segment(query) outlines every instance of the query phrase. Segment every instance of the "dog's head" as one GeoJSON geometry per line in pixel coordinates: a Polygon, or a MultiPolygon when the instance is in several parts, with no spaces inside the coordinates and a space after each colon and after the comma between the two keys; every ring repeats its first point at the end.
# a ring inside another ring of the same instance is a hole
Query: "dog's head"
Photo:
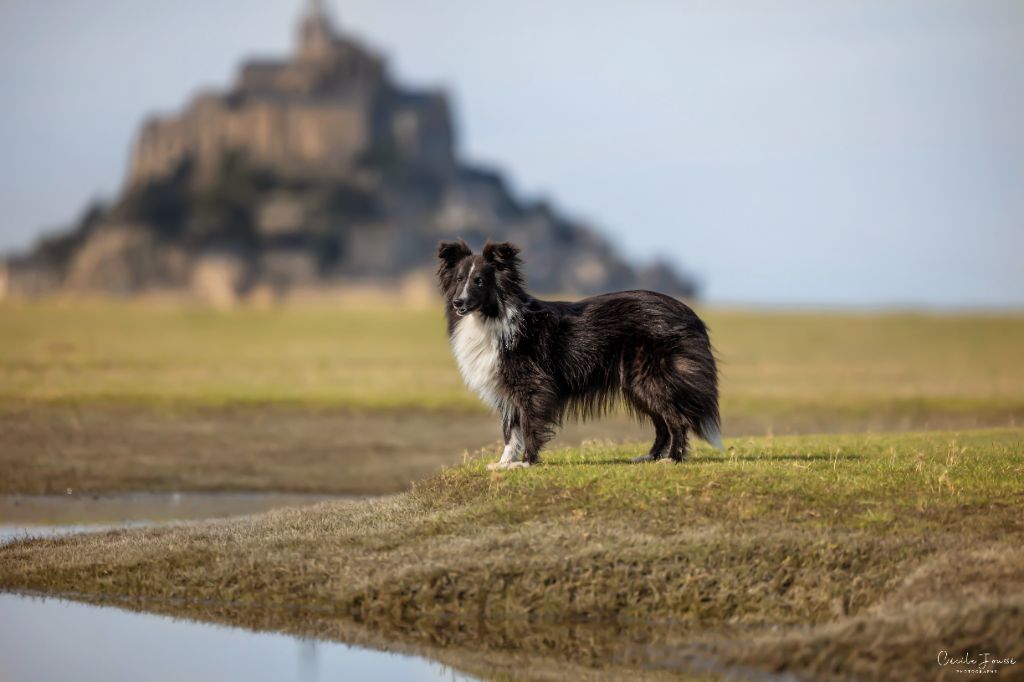
{"type": "Polygon", "coordinates": [[[462,239],[452,242],[444,242],[439,245],[438,256],[440,263],[438,271],[439,285],[447,306],[460,317],[477,311],[486,316],[494,317],[500,314],[502,304],[519,293],[522,283],[520,271],[519,248],[509,242],[497,243],[487,242],[480,255],[474,254],[462,239]]]}

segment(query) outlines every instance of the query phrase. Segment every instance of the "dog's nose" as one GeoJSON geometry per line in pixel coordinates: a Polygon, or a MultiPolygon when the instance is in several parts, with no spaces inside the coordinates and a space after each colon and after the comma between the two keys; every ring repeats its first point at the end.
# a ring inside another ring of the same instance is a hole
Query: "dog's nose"
{"type": "Polygon", "coordinates": [[[453,308],[459,310],[464,309],[465,299],[461,298],[457,298],[452,301],[453,308]]]}

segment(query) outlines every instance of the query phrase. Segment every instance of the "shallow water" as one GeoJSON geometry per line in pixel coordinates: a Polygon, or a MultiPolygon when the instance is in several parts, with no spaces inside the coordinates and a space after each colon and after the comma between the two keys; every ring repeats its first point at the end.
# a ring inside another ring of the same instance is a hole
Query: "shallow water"
{"type": "Polygon", "coordinates": [[[261,633],[122,610],[117,608],[92,606],[56,599],[0,594],[0,680],[7,682],[30,682],[50,680],[74,680],[81,682],[216,680],[295,680],[301,682],[324,680],[469,680],[473,678],[423,658],[277,634],[261,633]]]}
{"type": "Polygon", "coordinates": [[[126,493],[105,495],[0,495],[0,544],[13,539],[105,530],[123,527],[161,523],[179,520],[225,517],[256,513],[287,506],[301,506],[341,498],[333,496],[281,493],[126,493]]]}

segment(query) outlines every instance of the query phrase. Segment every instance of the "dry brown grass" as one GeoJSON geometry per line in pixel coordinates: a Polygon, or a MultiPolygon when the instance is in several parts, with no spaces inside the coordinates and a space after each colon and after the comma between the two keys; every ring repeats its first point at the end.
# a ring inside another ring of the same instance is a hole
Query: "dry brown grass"
{"type": "Polygon", "coordinates": [[[514,675],[525,656],[543,670],[563,660],[576,669],[625,678],[631,671],[697,669],[707,660],[824,678],[929,679],[945,673],[934,663],[938,649],[981,644],[993,652],[1023,659],[1019,626],[1024,587],[1020,549],[1024,535],[1020,504],[1024,490],[1024,431],[1000,430],[963,433],[740,439],[721,455],[703,448],[688,465],[627,465],[636,448],[587,447],[554,452],[542,468],[489,473],[481,460],[442,472],[408,493],[385,499],[324,505],[226,521],[20,543],[0,549],[0,588],[68,594],[232,623],[346,639],[378,638],[487,675],[514,675]]]}

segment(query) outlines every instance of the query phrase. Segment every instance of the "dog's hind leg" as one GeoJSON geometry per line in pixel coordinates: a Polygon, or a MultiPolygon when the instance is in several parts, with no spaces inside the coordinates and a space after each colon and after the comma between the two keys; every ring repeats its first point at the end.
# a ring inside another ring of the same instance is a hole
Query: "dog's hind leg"
{"type": "Polygon", "coordinates": [[[686,422],[680,419],[673,419],[670,427],[672,435],[671,440],[671,445],[669,451],[669,456],[673,462],[682,462],[686,457],[688,453],[688,432],[689,428],[686,422]]]}
{"type": "Polygon", "coordinates": [[[654,461],[670,456],[673,429],[668,421],[662,415],[668,413],[671,408],[659,396],[665,393],[664,388],[655,380],[641,374],[632,376],[626,380],[623,392],[624,398],[635,413],[648,417],[655,427],[655,440],[647,454],[631,459],[635,463],[654,461]]]}
{"type": "Polygon", "coordinates": [[[642,411],[647,413],[655,428],[655,439],[648,453],[634,458],[631,461],[635,463],[654,461],[669,456],[669,451],[671,443],[671,432],[667,424],[663,418],[655,412],[642,411]]]}

